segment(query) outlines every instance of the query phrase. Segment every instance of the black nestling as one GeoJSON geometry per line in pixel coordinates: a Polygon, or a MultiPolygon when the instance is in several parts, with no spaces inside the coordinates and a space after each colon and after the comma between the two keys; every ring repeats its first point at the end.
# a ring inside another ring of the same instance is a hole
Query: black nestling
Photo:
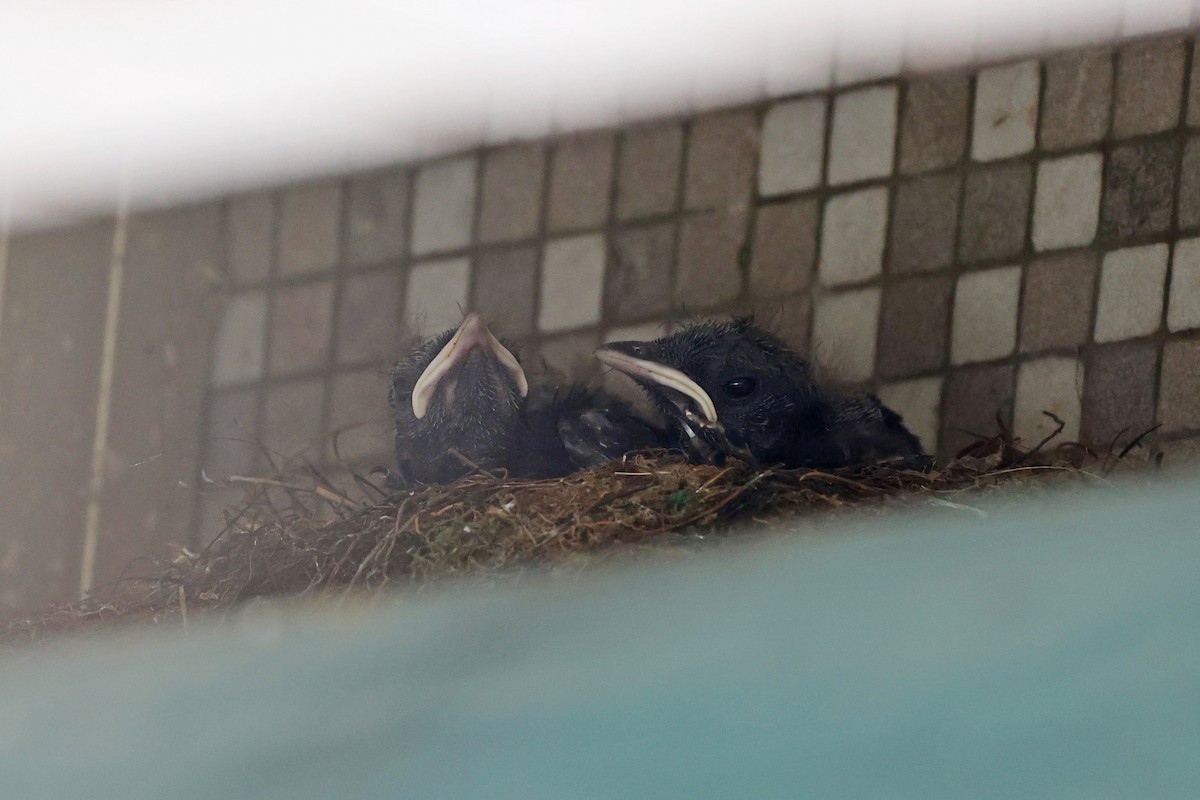
{"type": "Polygon", "coordinates": [[[846,396],[816,383],[806,362],[779,340],[746,318],[694,324],[674,334],[647,342],[619,342],[602,347],[595,353],[602,362],[634,379],[673,424],[676,445],[703,461],[732,454],[762,465],[781,464],[788,467],[831,468],[862,465],[888,460],[923,463],[925,456],[918,439],[906,429],[899,415],[882,405],[872,394],[846,396]]]}
{"type": "Polygon", "coordinates": [[[521,416],[529,389],[526,375],[512,352],[493,335],[480,314],[470,313],[456,330],[448,330],[424,343],[417,351],[394,366],[389,400],[395,416],[395,444],[400,483],[448,483],[478,467],[487,470],[506,467],[521,423],[521,416]]]}

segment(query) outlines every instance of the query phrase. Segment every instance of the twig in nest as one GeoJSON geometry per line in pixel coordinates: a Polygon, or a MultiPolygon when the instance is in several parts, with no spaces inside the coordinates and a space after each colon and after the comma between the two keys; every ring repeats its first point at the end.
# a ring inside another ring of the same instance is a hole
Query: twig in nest
{"type": "Polygon", "coordinates": [[[495,480],[499,480],[499,476],[492,472],[484,468],[467,457],[456,448],[451,447],[446,452],[474,471],[487,476],[495,480]]]}
{"type": "Polygon", "coordinates": [[[1044,446],[1059,435],[1065,427],[1066,422],[1051,411],[1042,410],[1042,414],[1046,416],[1056,423],[1056,427],[1033,448],[1025,453],[1016,461],[1016,465],[1020,465],[1036,454],[1040,453],[1044,446]]]}
{"type": "Polygon", "coordinates": [[[235,475],[226,479],[231,483],[244,483],[271,486],[296,491],[315,494],[328,502],[353,508],[360,508],[361,504],[331,491],[325,487],[318,485],[307,487],[266,478],[259,478],[235,475]]]}
{"type": "Polygon", "coordinates": [[[1123,459],[1135,448],[1141,444],[1144,438],[1156,431],[1162,427],[1162,422],[1151,427],[1140,434],[1127,444],[1118,455],[1118,460],[1123,459]]]}

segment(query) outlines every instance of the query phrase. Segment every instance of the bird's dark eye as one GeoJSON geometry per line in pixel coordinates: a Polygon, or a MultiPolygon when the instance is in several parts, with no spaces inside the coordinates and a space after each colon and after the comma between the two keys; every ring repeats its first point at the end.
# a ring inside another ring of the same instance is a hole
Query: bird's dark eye
{"type": "Polygon", "coordinates": [[[723,388],[726,395],[735,399],[743,399],[754,393],[757,388],[758,382],[754,377],[747,376],[735,378],[726,383],[723,388]]]}

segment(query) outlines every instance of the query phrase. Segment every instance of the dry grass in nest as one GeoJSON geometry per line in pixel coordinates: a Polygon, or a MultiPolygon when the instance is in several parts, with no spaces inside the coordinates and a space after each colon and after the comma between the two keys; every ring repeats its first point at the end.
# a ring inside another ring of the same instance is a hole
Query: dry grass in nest
{"type": "Polygon", "coordinates": [[[690,465],[678,457],[644,455],[560,479],[524,482],[480,473],[449,486],[426,486],[374,504],[355,502],[314,478],[308,485],[263,479],[243,479],[250,489],[244,502],[228,510],[226,528],[200,552],[180,550],[170,558],[141,559],[136,572],[85,600],[12,625],[5,636],[8,641],[34,639],[49,631],[75,630],[103,620],[186,621],[188,613],[234,608],[256,597],[345,595],[396,586],[418,587],[446,577],[471,576],[486,580],[518,575],[528,567],[582,565],[617,554],[694,543],[704,534],[726,531],[731,524],[847,509],[885,509],[929,503],[962,507],[974,495],[1003,486],[1041,484],[1054,479],[1094,481],[1122,463],[1129,448],[1119,454],[1100,454],[1077,445],[1051,453],[1023,452],[1002,438],[980,442],[944,467],[927,471],[878,466],[856,471],[756,470],[735,461],[722,466],[690,465]]]}

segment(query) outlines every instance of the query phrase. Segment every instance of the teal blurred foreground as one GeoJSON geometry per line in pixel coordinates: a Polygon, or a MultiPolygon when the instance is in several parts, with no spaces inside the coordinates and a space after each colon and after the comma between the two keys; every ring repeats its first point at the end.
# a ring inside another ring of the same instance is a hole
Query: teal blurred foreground
{"type": "Polygon", "coordinates": [[[717,549],[708,557],[600,571],[585,578],[490,590],[446,590],[377,607],[333,611],[264,605],[223,623],[131,637],[62,643],[0,661],[0,798],[78,798],[488,798],[1113,798],[1200,797],[1200,495],[1194,482],[1154,491],[1106,490],[1013,504],[983,520],[955,508],[858,524],[819,538],[787,538],[717,549]]]}

